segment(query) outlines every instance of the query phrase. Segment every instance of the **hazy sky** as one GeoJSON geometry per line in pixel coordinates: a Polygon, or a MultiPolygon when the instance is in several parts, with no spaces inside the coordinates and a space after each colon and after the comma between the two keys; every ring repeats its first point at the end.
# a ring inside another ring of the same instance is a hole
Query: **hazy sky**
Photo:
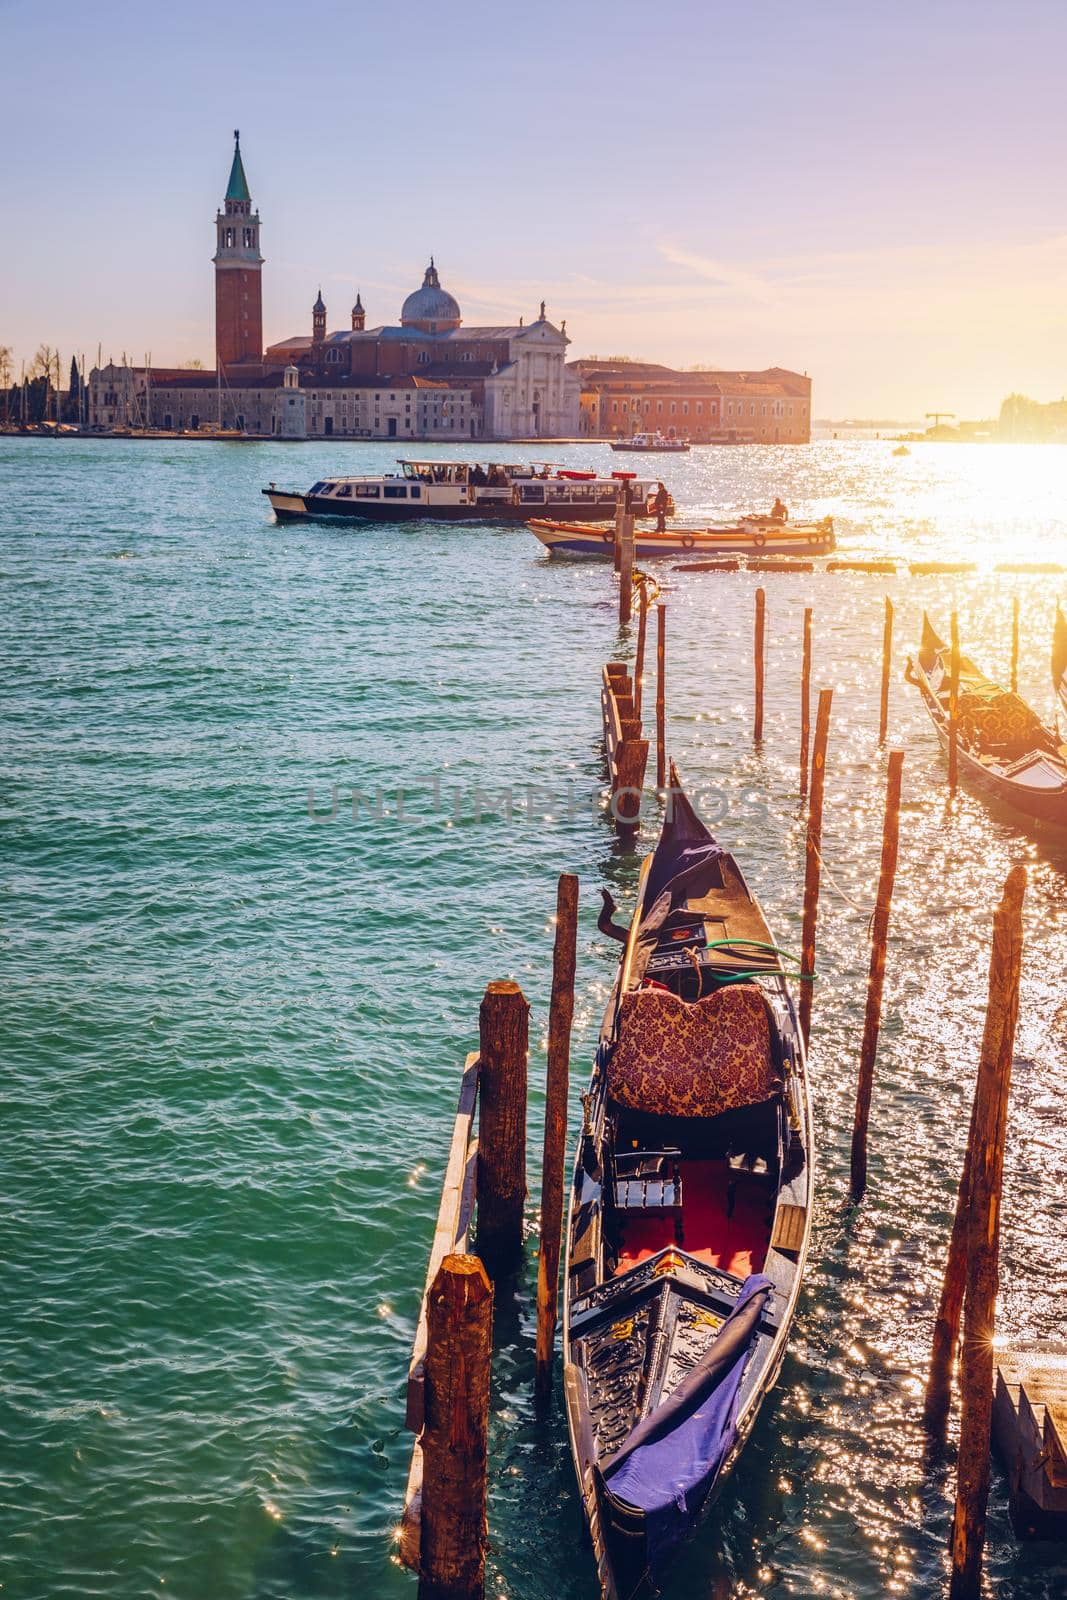
{"type": "Polygon", "coordinates": [[[239,126],[250,186],[263,220],[265,337],[310,331],[310,308],[321,281],[331,328],[344,326],[358,286],[371,324],[394,321],[432,252],[468,323],[532,316],[542,295],[573,338],[571,355],[624,353],[683,365],[790,366],[814,375],[816,415],[914,416],[934,407],[988,415],[1011,388],[1049,399],[1067,390],[1067,3],[1063,0],[866,0],[866,4],[756,0],[543,0],[535,6],[456,0],[396,4],[121,0],[0,0],[4,125],[0,337],[22,359],[44,341],[70,352],[213,362],[213,218],[227,179],[234,127],[239,126]]]}

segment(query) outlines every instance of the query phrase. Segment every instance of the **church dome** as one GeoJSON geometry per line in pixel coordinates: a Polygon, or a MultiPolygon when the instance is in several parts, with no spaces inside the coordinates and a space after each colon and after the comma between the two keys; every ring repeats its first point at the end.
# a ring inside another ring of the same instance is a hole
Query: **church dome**
{"type": "Polygon", "coordinates": [[[459,327],[461,320],[460,308],[454,297],[442,288],[432,257],[421,287],[406,298],[401,309],[401,325],[419,327],[426,331],[435,331],[445,328],[459,327]]]}

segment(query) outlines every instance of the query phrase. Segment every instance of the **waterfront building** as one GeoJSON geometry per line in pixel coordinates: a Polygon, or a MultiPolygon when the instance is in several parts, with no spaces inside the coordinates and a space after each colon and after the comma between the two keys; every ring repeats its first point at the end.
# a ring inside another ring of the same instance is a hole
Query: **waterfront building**
{"type": "Polygon", "coordinates": [[[811,378],[779,367],[751,372],[717,370],[684,372],[649,363],[592,359],[575,362],[572,368],[580,383],[581,434],[601,438],[626,437],[638,432],[657,432],[707,443],[808,443],[811,429],[811,378]]]}
{"type": "Polygon", "coordinates": [[[331,332],[321,287],[311,308],[310,331],[263,346],[261,230],[237,134],[224,198],[215,215],[215,370],[100,365],[88,375],[88,412],[91,427],[185,431],[234,430],[259,436],[425,440],[607,438],[657,431],[702,442],[801,443],[811,438],[811,379],[777,367],[758,372],[681,372],[648,363],[591,359],[568,364],[566,322],[551,323],[542,300],[537,317],[508,324],[465,327],[458,301],[444,285],[432,256],[420,284],[404,300],[398,321],[367,328],[367,311],[358,292],[345,327],[331,332]]]}
{"type": "Polygon", "coordinates": [[[432,258],[421,283],[404,301],[398,324],[368,328],[362,298],[358,293],[346,329],[330,333],[321,287],[312,306],[310,333],[263,346],[261,222],[252,200],[237,132],[225,196],[215,218],[215,367],[213,371],[135,367],[112,362],[92,370],[89,380],[89,420],[97,428],[154,428],[179,431],[234,430],[260,435],[298,437],[301,417],[307,437],[427,439],[540,438],[574,435],[578,428],[579,386],[566,364],[567,332],[548,321],[543,301],[537,319],[512,325],[464,328],[458,302],[442,285],[432,258]]]}
{"type": "MultiPolygon", "coordinates": [[[[361,295],[352,310],[351,327],[327,333],[327,311],[320,291],[312,309],[312,333],[294,336],[269,346],[264,357],[268,364],[289,360],[300,368],[302,385],[313,391],[350,393],[410,380],[426,394],[425,416],[437,422],[435,432],[447,437],[538,438],[573,436],[578,430],[579,384],[566,362],[567,334],[548,320],[543,301],[536,320],[506,325],[464,327],[458,302],[442,285],[432,257],[420,286],[404,299],[398,324],[368,328],[361,295]]],[[[311,404],[308,431],[343,432],[337,406],[311,404]]]]}

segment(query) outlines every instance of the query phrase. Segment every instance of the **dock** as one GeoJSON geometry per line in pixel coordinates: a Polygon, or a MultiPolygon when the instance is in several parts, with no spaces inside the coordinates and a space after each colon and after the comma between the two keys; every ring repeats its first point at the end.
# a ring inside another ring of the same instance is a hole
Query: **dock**
{"type": "Polygon", "coordinates": [[[1067,1344],[1032,1343],[1004,1350],[996,1356],[995,1390],[993,1408],[993,1439],[1009,1475],[1011,1516],[1019,1538],[1067,1539],[1067,1344]]]}

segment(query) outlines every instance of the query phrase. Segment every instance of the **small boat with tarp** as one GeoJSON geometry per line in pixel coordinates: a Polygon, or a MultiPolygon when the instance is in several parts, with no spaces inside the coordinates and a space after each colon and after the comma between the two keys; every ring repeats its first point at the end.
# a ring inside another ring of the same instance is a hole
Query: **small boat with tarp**
{"type": "MultiPolygon", "coordinates": [[[[957,749],[960,773],[978,789],[1036,821],[1067,827],[1067,747],[1016,692],[1008,691],[986,677],[972,661],[960,655],[957,712],[957,749]]],[[[915,662],[908,660],[905,678],[917,687],[945,750],[950,740],[951,650],[937,634],[924,612],[922,639],[915,662]]]]}
{"type": "Polygon", "coordinates": [[[1053,681],[1060,706],[1067,714],[1067,619],[1057,601],[1056,607],[1051,658],[1051,668],[1053,681]]]}
{"type": "Polygon", "coordinates": [[[806,1265],[813,1194],[811,1110],[803,1044],[789,987],[788,963],[732,855],[713,838],[682,791],[672,764],[667,818],[658,845],[644,865],[630,931],[600,924],[626,944],[597,1051],[576,1159],[566,1245],[563,1336],[565,1393],[571,1446],[605,1600],[655,1594],[672,1555],[721,1490],[779,1372],[806,1265]]]}
{"type": "MultiPolygon", "coordinates": [[[[816,523],[789,523],[773,516],[751,515],[731,524],[701,528],[672,527],[669,531],[639,530],[635,536],[635,559],[642,560],[683,556],[704,557],[746,555],[785,555],[798,557],[828,555],[836,546],[832,519],[827,517],[816,523]]],[[[612,559],[616,532],[614,523],[586,527],[568,520],[533,518],[526,524],[551,557],[612,559]]]]}

